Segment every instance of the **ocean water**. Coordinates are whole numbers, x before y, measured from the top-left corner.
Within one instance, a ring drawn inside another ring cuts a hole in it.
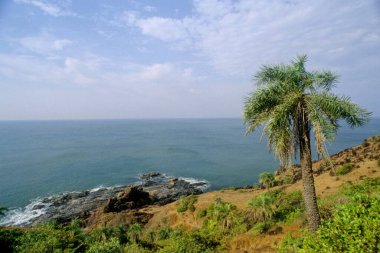
[[[151,171],[157,171],[174,176],[208,180],[211,189],[233,186],[241,186],[256,183],[261,171],[274,171],[279,165],[278,160],[267,149],[265,140],[260,141],[261,132],[246,136],[242,119],[169,119],[167,120],[100,120],[78,121],[0,121],[0,205],[13,208],[26,206],[34,199],[64,192],[85,190],[103,186],[126,185],[138,181],[139,174]],[[359,144],[367,137],[380,134],[380,119],[374,119],[363,128],[353,129],[343,126],[332,144],[327,146],[329,153],[333,154],[345,148]]]

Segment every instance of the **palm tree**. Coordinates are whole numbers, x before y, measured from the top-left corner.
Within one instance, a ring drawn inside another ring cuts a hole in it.
[[[259,179],[259,183],[262,185],[269,191],[269,188],[273,186],[275,181],[274,175],[272,173],[266,172],[264,172],[260,174]]]
[[[305,70],[306,55],[296,57],[289,65],[262,66],[255,78],[258,89],[249,95],[246,99],[244,107],[244,120],[247,125],[247,133],[254,132],[259,126],[264,125],[263,134],[267,136],[269,148],[277,154],[282,165],[289,165],[299,150],[303,183],[303,192],[310,232],[316,231],[320,223],[320,217],[316,197],[312,167],[310,137],[312,131],[314,135],[317,153],[323,157],[327,157],[325,146],[325,141],[332,141],[339,126],[337,121],[343,118],[351,127],[360,126],[368,121],[371,113],[351,102],[348,97],[334,95],[331,91],[337,80],[337,76],[329,71],[317,71],[309,72]]]

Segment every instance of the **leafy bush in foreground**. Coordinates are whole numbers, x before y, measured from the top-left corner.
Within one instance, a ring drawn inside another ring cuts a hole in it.
[[[343,192],[351,198],[346,203],[339,206],[333,211],[331,219],[324,220],[316,235],[307,233],[306,235],[300,238],[293,238],[290,236],[286,237],[279,249],[280,253],[288,252],[313,253],[332,253],[336,252],[369,253],[380,252],[380,196],[376,195],[367,194],[366,191],[370,191],[379,188],[379,184],[380,179],[368,179],[362,183],[344,190]]]
[[[18,240],[23,234],[23,232],[17,229],[5,229],[1,228],[0,231],[0,252],[5,253],[10,253],[14,252],[16,247],[18,244]]]

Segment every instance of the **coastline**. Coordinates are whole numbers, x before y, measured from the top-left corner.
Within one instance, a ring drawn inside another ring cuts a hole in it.
[[[55,220],[64,223],[76,218],[83,219],[87,217],[98,208],[102,207],[108,203],[110,199],[131,188],[140,186],[142,190],[149,193],[149,197],[151,200],[151,204],[156,204],[160,205],[172,202],[183,196],[194,194],[199,194],[203,192],[209,187],[209,183],[205,180],[190,178],[177,177],[172,177],[156,172],[151,172],[140,175],[140,180],[134,184],[121,186],[107,187],[103,187],[99,186],[89,190],[63,193],[35,199],[31,201],[28,205],[23,208],[13,209],[9,210],[6,214],[0,221],[0,226],[13,226],[24,227],[33,226]]]

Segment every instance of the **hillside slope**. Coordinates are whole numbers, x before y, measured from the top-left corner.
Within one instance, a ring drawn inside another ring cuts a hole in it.
[[[146,230],[164,227],[180,228],[188,231],[198,229],[203,225],[203,218],[196,217],[198,212],[206,209],[217,199],[230,203],[236,206],[239,211],[246,212],[248,209],[248,204],[252,198],[265,192],[267,190],[257,189],[230,189],[208,192],[197,196],[194,212],[177,212],[178,201],[162,206],[149,206],[136,211],[125,211],[118,213],[105,214],[100,211],[89,218],[87,222],[89,231],[100,226],[113,226],[123,224],[129,224],[134,221],[145,223],[144,229]],[[318,161],[314,162],[313,167],[315,174],[315,184],[318,197],[325,198],[337,192],[344,185],[348,183],[355,183],[359,182],[365,178],[376,178],[380,177],[380,168],[378,162],[380,158],[380,136],[368,138],[360,145],[350,148],[331,156],[332,166],[329,162],[323,161]],[[259,235],[254,233],[247,232],[234,236],[228,243],[229,247],[228,252],[275,252],[278,245],[287,233],[298,234],[304,229],[306,224],[304,219],[300,219],[288,224],[282,224],[271,227],[267,232]],[[281,169],[275,174],[279,185],[272,189],[282,189],[286,192],[292,192],[296,190],[302,190],[302,183],[300,180],[300,169],[297,165],[287,169],[288,170]],[[347,163],[351,163],[353,169],[345,175],[336,176],[334,173]],[[290,177],[295,182],[290,184],[283,184],[284,177]]]

